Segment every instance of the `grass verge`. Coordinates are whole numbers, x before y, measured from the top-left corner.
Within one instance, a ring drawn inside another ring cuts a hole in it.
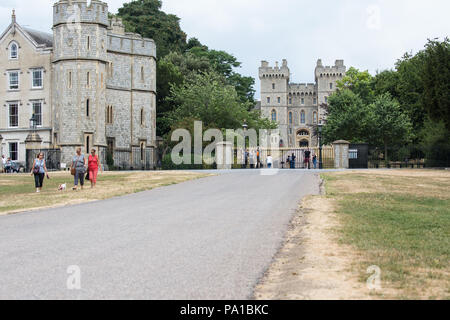
[[[337,201],[337,214],[339,225],[340,242],[354,247],[358,254],[358,260],[353,266],[359,274],[360,280],[365,282],[368,277],[367,268],[372,265],[380,266],[382,288],[376,294],[383,298],[418,299],[450,299],[450,173],[445,171],[417,170],[385,170],[381,171],[372,171],[336,172],[323,174],[322,178],[326,181],[327,196]]]

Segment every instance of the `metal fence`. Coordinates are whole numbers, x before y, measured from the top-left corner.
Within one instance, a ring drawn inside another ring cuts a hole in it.
[[[260,149],[260,162],[261,166],[266,167],[267,165],[266,160],[268,155],[271,155],[273,159],[273,164],[275,168],[290,168],[290,164],[287,162],[289,156],[291,160],[293,154],[295,158],[294,168],[299,169],[305,169],[308,165],[305,161],[305,151],[307,150],[311,151],[309,167],[313,169],[313,155],[317,155],[317,168],[319,168],[319,147],[313,148],[282,148],[271,150],[273,149]],[[249,155],[247,161],[244,160],[243,150],[235,149],[235,154],[236,164],[232,167],[236,168],[255,167],[258,165],[257,160],[257,150],[249,150]],[[322,161],[324,169],[332,169],[335,167],[334,148],[331,146],[324,146],[322,149]]]

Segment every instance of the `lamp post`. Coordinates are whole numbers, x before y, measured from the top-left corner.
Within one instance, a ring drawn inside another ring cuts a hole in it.
[[[323,169],[323,165],[322,150],[322,133],[323,125],[321,121],[318,125],[318,129],[319,147],[319,169]]]

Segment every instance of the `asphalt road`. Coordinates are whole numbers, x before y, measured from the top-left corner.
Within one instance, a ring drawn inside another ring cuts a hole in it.
[[[267,268],[281,244],[290,219],[302,197],[319,192],[318,174],[302,171],[286,170],[272,176],[262,175],[256,170],[227,172],[219,175],[127,196],[98,202],[0,217],[0,299],[247,299],[252,297],[253,289]]]

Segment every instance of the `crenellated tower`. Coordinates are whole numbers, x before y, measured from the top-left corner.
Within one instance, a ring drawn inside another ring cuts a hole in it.
[[[55,139],[62,151],[61,162],[70,163],[76,147],[82,147],[83,153],[89,154],[91,148],[96,148],[103,163],[105,154],[106,142],[105,128],[106,82],[108,61],[107,52],[108,29],[109,25],[107,3],[95,0],[88,1],[84,0],[61,0],[53,5],[53,34],[54,38],[53,59],[53,100],[55,131]]]

